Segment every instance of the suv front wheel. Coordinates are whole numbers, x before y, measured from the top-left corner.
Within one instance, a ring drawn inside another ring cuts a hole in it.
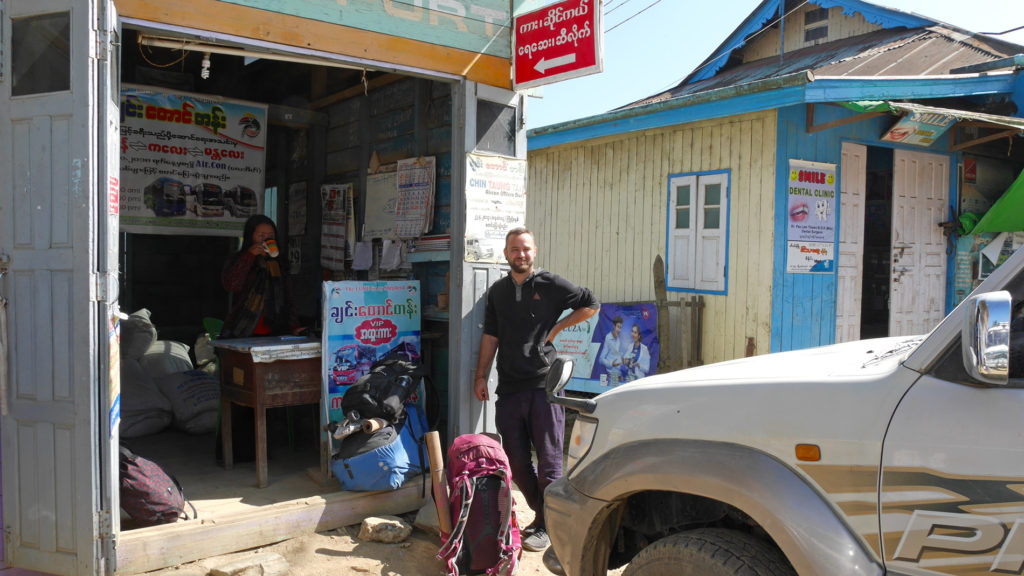
[[[795,572],[782,555],[776,548],[741,532],[717,528],[706,528],[679,533],[662,538],[639,552],[624,572],[622,576],[795,576]]]

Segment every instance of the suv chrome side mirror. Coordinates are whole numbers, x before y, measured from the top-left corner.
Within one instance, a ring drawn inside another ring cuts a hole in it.
[[[545,386],[548,402],[556,404],[588,414],[592,413],[596,407],[596,403],[593,399],[569,398],[559,395],[568,383],[573,371],[574,363],[571,358],[564,356],[559,356],[553,361],[545,382]]]
[[[545,388],[549,394],[557,394],[563,390],[570,380],[574,366],[574,362],[571,358],[564,356],[558,356],[553,362],[547,376],[545,383]]]
[[[981,382],[994,385],[1004,386],[1008,384],[1011,307],[1011,297],[1008,291],[995,291],[970,297],[966,305],[966,314],[961,337],[962,351],[964,366],[970,377]]]

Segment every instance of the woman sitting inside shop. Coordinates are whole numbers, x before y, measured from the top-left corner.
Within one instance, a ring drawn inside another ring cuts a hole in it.
[[[294,314],[289,297],[285,277],[278,259],[279,252],[276,243],[276,226],[270,218],[262,215],[254,215],[245,222],[242,248],[227,260],[222,273],[222,285],[233,297],[232,306],[220,334],[220,338],[237,338],[293,334],[299,334],[306,330],[300,326]]]

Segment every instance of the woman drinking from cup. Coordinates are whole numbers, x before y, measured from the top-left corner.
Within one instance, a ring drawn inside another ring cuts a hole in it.
[[[262,215],[253,215],[245,222],[242,248],[226,261],[222,274],[223,287],[233,296],[232,306],[221,330],[220,338],[298,334],[305,330],[295,318],[289,297],[285,277],[278,259],[279,251],[276,242],[276,226],[270,218]]]

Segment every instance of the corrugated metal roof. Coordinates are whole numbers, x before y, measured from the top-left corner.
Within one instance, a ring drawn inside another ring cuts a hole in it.
[[[775,21],[782,12],[784,0],[764,0],[730,35],[714,52],[714,53],[684,79],[682,84],[693,83],[710,78],[725,66],[733,52],[742,48],[748,40],[770,23]],[[879,25],[886,29],[899,28],[918,28],[941,23],[932,19],[894,9],[876,5],[860,0],[815,0],[814,4],[824,8],[841,7],[845,14],[859,13],[869,22]]]
[[[784,75],[806,70],[818,77],[920,77],[948,75],[952,69],[988,62],[1024,52],[1024,47],[992,38],[966,34],[962,31],[937,25],[926,28],[909,29],[903,28],[884,29],[867,34],[805,48],[784,54],[725,68],[711,78],[690,84],[681,83],[672,89],[619,108],[625,109],[671,99],[687,95]]]

